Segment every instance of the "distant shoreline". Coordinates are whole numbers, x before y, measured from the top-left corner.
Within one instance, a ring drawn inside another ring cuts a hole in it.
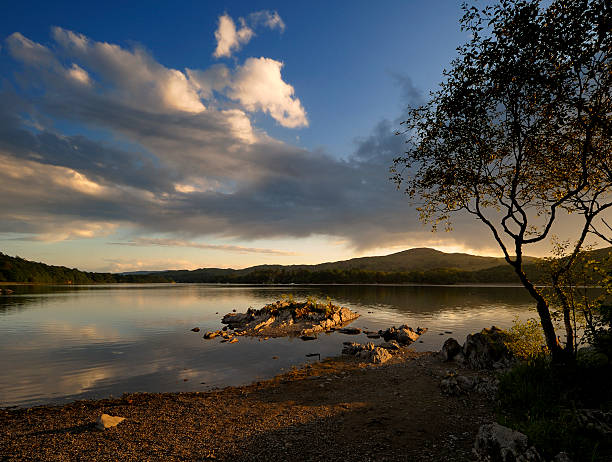
[[[55,286],[70,287],[101,286],[106,285],[121,286],[164,285],[172,286],[183,285],[196,285],[249,287],[253,286],[258,287],[295,287],[306,286],[310,287],[317,286],[370,286],[393,287],[513,287],[522,288],[522,284],[512,283],[467,283],[445,284],[421,283],[284,283],[273,283],[269,284],[255,283],[225,283],[203,282],[97,282],[77,284],[57,283],[31,282],[6,282],[2,281],[0,286]]]

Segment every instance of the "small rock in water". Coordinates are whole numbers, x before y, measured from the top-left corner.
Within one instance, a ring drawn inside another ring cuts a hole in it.
[[[211,339],[219,335],[218,330],[217,332],[213,331],[209,331],[205,333],[203,337],[205,339]]]
[[[123,417],[115,416],[111,416],[107,414],[103,414],[96,420],[96,428],[100,430],[104,430],[118,425],[120,423],[126,419]]]
[[[444,333],[448,334],[452,334],[454,332],[450,331],[444,331]]]
[[[230,340],[229,339],[229,343],[237,343],[238,341],[239,340],[235,337],[233,338]]]
[[[349,335],[356,335],[361,333],[361,329],[357,328],[341,328],[343,329],[339,329],[338,332]]]
[[[304,335],[300,337],[302,339],[300,340],[307,341],[314,340],[318,337],[312,336]]]
[[[236,309],[233,309],[232,312],[236,312]]]
[[[273,356],[272,359],[275,360],[279,359],[279,357],[277,356]]]
[[[200,330],[200,328],[199,327],[195,327],[190,330],[193,332],[199,332]]]

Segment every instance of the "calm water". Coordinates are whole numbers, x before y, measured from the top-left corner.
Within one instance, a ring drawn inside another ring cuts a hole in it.
[[[118,396],[125,392],[200,391],[222,386],[244,384],[257,379],[270,377],[291,367],[311,360],[305,354],[320,353],[322,358],[340,354],[343,340],[366,341],[365,335],[349,336],[337,333],[319,335],[318,340],[305,342],[298,339],[272,339],[265,341],[243,338],[235,345],[202,339],[202,334],[189,331],[196,325],[204,331],[219,329],[221,316],[233,309],[244,311],[250,306],[258,308],[290,292],[299,300],[311,295],[324,300],[328,296],[336,303],[358,311],[362,316],[351,325],[373,330],[406,323],[413,327],[426,327],[430,330],[412,348],[419,350],[438,350],[449,335],[463,341],[468,333],[493,325],[508,327],[517,315],[522,318],[534,316],[533,304],[524,289],[515,287],[305,286],[264,287],[187,284],[165,285],[149,285],[61,286],[15,286],[13,295],[0,297],[0,406],[28,406],[47,403],[60,403],[76,399]],[[440,335],[446,330],[454,333]]]

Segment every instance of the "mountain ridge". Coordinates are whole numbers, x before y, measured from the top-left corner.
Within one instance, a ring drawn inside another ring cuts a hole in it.
[[[288,265],[272,264],[256,265],[241,269],[225,268],[203,267],[192,270],[171,270],[151,271],[146,273],[151,274],[182,272],[188,272],[192,273],[204,271],[222,273],[226,272],[245,273],[262,270],[298,270],[303,269],[311,271],[317,271],[338,269],[345,270],[356,269],[370,271],[402,272],[409,271],[425,271],[439,269],[451,269],[467,271],[477,271],[502,265],[506,263],[503,257],[480,256],[460,252],[449,253],[426,247],[419,247],[405,250],[387,255],[362,257],[316,264],[298,264]],[[536,257],[524,256],[525,264],[532,264],[541,260]],[[137,272],[125,272],[121,274],[145,274],[142,270]]]

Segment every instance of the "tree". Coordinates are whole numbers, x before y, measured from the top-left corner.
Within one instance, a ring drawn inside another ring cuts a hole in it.
[[[481,221],[492,235],[523,285],[534,299],[547,344],[554,361],[562,361],[574,350],[570,334],[564,348],[559,344],[546,297],[527,277],[523,268],[525,247],[548,239],[558,216],[563,213],[576,213],[581,219],[574,251],[557,270],[556,285],[561,283],[563,273],[569,270],[589,233],[595,232],[604,211],[612,205],[610,194],[612,182],[611,127],[612,34],[611,9],[605,0],[555,0],[551,2],[499,0],[497,4],[481,9],[465,6],[461,26],[472,38],[458,49],[458,56],[444,72],[444,79],[427,104],[409,110],[408,120],[403,122],[410,146],[404,155],[396,159],[392,168],[393,179],[417,204],[421,219],[436,226],[443,222],[448,229],[453,215],[467,212]],[[564,311],[566,331],[572,333],[571,316]]]

